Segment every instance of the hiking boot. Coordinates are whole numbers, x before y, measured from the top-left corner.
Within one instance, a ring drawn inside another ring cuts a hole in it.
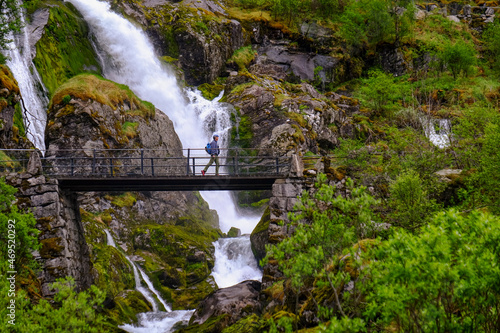
[[[202,169],[201,173],[204,177],[205,174],[205,171],[203,170]]]

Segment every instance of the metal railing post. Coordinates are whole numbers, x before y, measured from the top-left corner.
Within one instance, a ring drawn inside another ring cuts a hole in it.
[[[190,168],[189,162],[190,156],[190,149],[188,149],[187,152],[187,160],[186,171],[186,175],[189,176]],[[193,175],[194,173],[194,169],[193,170]],[[193,167],[194,168],[194,164]]]
[[[154,177],[154,158],[150,158],[151,162],[152,177],[153,175]]]
[[[276,173],[279,174],[279,159],[280,158],[276,157]]]
[[[110,165],[110,175],[113,176],[113,158],[111,158],[109,159]]]
[[[75,159],[71,158],[71,163],[70,161],[71,165],[71,176],[74,176],[74,160]]]
[[[92,174],[95,174],[96,160],[96,151],[97,150],[93,149],[93,153],[92,168]]]
[[[192,158],[193,170],[193,175],[196,175],[195,168],[196,164],[195,163],[195,157]]]
[[[238,150],[236,150],[235,165],[235,174],[238,175],[238,167],[239,169],[238,162]]]
[[[141,148],[141,175],[144,175],[144,150],[145,149]]]

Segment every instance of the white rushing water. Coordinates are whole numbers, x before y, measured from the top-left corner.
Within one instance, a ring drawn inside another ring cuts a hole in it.
[[[451,123],[449,119],[436,119],[426,116],[421,116],[420,120],[422,124],[425,134],[434,145],[440,148],[444,148],[448,147],[450,143]]]
[[[46,122],[46,111],[48,103],[48,99],[46,96],[45,89],[31,58],[32,53],[30,48],[29,37],[24,18],[24,13],[20,18],[24,26],[20,35],[11,35],[9,38],[14,40],[9,44],[6,54],[8,56],[7,65],[9,67],[18,83],[19,89],[27,111],[22,111],[25,113],[24,120],[28,138],[43,154],[45,151],[44,135]]]
[[[158,291],[154,287],[147,274],[126,255],[124,256],[131,265],[133,269],[136,288],[151,304],[153,308],[153,312],[157,312],[159,310],[157,300],[162,304],[167,312],[171,312],[170,308],[160,295]],[[109,231],[105,230],[107,237],[107,244],[112,247],[117,248],[113,238]],[[141,276],[145,283],[147,287],[143,287],[141,280]],[[152,293],[158,298],[153,297]]]
[[[96,43],[106,78],[128,86],[142,99],[151,102],[171,119],[184,148],[203,148],[212,138],[212,134],[217,133],[220,137],[219,142],[222,148],[227,145],[229,129],[231,128],[230,112],[227,106],[217,101],[209,101],[203,98],[199,91],[191,89],[181,90],[178,86],[175,78],[164,64],[158,60],[152,45],[142,31],[120,16],[110,10],[108,3],[95,0],[68,0],[81,12],[95,37]],[[243,279],[254,279],[261,280],[262,275],[251,252],[249,236],[240,238],[226,240],[222,239],[214,243],[216,247],[216,261],[213,274],[219,286],[228,286],[239,282]],[[200,192],[211,208],[218,211],[221,231],[226,232],[234,225],[244,233],[250,233],[258,222],[259,217],[239,217],[229,191],[208,191]],[[120,327],[131,332],[169,332],[176,321],[170,313],[156,312],[155,316],[150,313],[140,314],[140,328],[126,325]],[[185,320],[193,313],[189,311],[178,315]],[[241,251],[246,255],[230,254],[236,250]],[[227,274],[231,274],[236,277],[231,280]],[[232,241],[237,245],[229,246]],[[207,172],[214,172],[213,167]]]
[[[140,267],[133,262],[127,255],[125,257],[131,265],[133,269],[136,287],[136,290],[140,292],[151,304],[153,308],[153,312],[141,313],[138,317],[138,326],[129,324],[119,326],[125,331],[133,333],[170,333],[175,329],[175,325],[186,325],[188,322],[194,311],[192,310],[188,310],[172,311],[154,287],[149,278]],[[107,245],[117,248],[113,238],[109,230],[105,230],[107,237]],[[158,311],[158,306],[157,299],[164,307],[167,312]],[[147,287],[142,287],[141,276],[145,283]],[[152,294],[156,295],[156,300],[152,295]]]
[[[212,274],[218,285],[221,288],[229,287],[245,280],[262,280],[262,274],[259,269],[257,261],[254,257],[251,248],[247,245],[250,243],[249,236],[247,235],[242,237],[221,239],[215,242],[215,254],[216,258],[214,268]]]

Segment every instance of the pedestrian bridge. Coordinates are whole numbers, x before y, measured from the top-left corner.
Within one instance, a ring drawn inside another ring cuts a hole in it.
[[[91,149],[47,151],[44,157],[35,150],[6,150],[0,150],[0,173],[23,172],[34,168],[49,178],[58,180],[59,188],[71,191],[196,191],[217,190],[269,190],[277,179],[289,177],[291,158],[279,152],[253,149],[221,149],[219,174],[215,175],[215,162],[203,176],[201,172],[211,157],[202,149],[187,149],[176,151],[145,149]]]

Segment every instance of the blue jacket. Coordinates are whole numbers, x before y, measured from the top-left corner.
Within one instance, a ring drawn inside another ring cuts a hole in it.
[[[218,143],[215,139],[210,143],[210,155],[217,155],[217,157],[220,153],[220,151]]]

